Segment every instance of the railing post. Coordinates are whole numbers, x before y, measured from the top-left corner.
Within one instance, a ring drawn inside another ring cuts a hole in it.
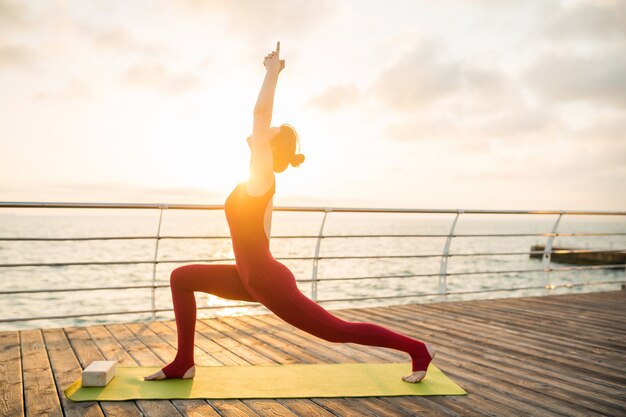
[[[158,261],[158,253],[160,238],[160,233],[163,215],[163,211],[169,207],[165,204],[159,204],[159,220],[157,230],[155,245],[155,250],[154,255],[152,277],[151,300],[151,304],[152,318],[153,322],[156,318],[156,293],[155,295],[156,287],[156,268]]]
[[[439,277],[438,282],[438,301],[447,301],[447,265],[450,245],[454,232],[456,224],[460,214],[464,213],[464,209],[458,209],[454,220],[452,224],[444,246],[443,251],[440,267]]]
[[[312,279],[311,284],[312,285],[311,292],[311,299],[317,302],[317,284],[318,280],[317,277],[319,256],[321,241],[323,237],[323,231],[327,215],[333,208],[325,208],[324,214],[317,238],[315,253],[313,261]]]
[[[548,239],[544,249],[542,264],[544,271],[543,283],[544,289],[544,295],[550,292],[549,290],[553,289],[555,285],[552,285],[550,277],[551,257],[553,242],[556,236],[557,230],[561,219],[564,213],[561,212],[553,226],[551,234]]]

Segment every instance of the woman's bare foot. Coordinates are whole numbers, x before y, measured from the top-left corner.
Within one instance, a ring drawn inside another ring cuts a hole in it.
[[[426,376],[427,370],[422,370],[420,371],[416,371],[409,375],[403,376],[401,380],[412,383],[416,383],[422,380]],[[431,361],[435,357],[436,349],[435,347],[429,344],[425,343],[428,352],[431,357]]]
[[[158,380],[167,379],[167,378],[161,369],[159,371],[151,375],[143,377],[145,378],[143,379],[147,381],[150,380]],[[186,371],[182,378],[183,379],[190,379],[194,377],[195,375],[195,365],[194,365]]]

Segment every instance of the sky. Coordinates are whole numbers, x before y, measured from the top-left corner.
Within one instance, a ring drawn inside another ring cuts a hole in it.
[[[247,178],[250,156],[246,137],[251,134],[253,108],[264,76],[263,57],[281,41],[281,58],[287,61],[276,90],[273,125],[289,123],[297,129],[305,162],[278,175],[274,205],[441,209],[626,210],[626,1],[482,0],[399,1],[339,0],[273,0],[39,1],[0,0],[0,201],[172,203],[222,204],[235,185]]]

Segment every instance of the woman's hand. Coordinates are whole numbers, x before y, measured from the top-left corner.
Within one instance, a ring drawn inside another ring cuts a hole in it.
[[[280,41],[277,42],[276,50],[268,54],[264,59],[263,63],[267,70],[268,71],[274,71],[278,74],[285,66],[285,60],[280,60],[279,56],[280,50]]]

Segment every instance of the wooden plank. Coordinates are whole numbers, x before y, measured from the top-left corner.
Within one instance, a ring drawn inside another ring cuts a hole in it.
[[[347,398],[347,401],[365,407],[373,412],[378,416],[397,416],[412,417],[419,414],[423,415],[426,414],[431,416],[446,417],[458,416],[461,415],[449,408],[441,405],[441,400],[430,398],[419,401],[406,401],[402,402],[397,400],[402,399],[417,398],[408,396],[388,397],[379,397]],[[468,410],[466,407],[463,411],[467,414]]]
[[[501,312],[496,319],[493,314],[479,308],[474,308],[466,310],[460,310],[455,306],[451,305],[447,309],[440,306],[430,305],[421,309],[422,316],[426,316],[429,310],[437,311],[433,320],[436,324],[450,320],[451,312],[457,313],[453,321],[469,322],[470,318],[474,319],[475,327],[480,328],[487,332],[492,332],[498,329],[509,334],[509,340],[515,340],[519,346],[532,346],[533,350],[528,352],[529,355],[539,355],[545,357],[549,356],[558,362],[567,363],[573,361],[583,371],[593,372],[600,378],[607,376],[619,378],[622,374],[619,368],[612,361],[607,361],[604,355],[595,353],[593,349],[583,342],[579,343],[575,341],[570,337],[555,335],[550,332],[547,338],[542,326],[532,326],[528,324],[517,326],[517,320],[504,318]],[[594,357],[595,362],[580,362],[580,358]],[[463,327],[459,327],[459,331],[463,331]],[[424,320],[419,321],[426,325]],[[454,322],[449,324],[454,327]],[[595,348],[599,348],[596,343]]]
[[[146,366],[158,366],[164,363],[140,341],[133,334],[124,324],[114,324],[106,326],[109,331],[121,346],[127,352],[137,365]],[[141,412],[147,416],[171,416],[182,415],[170,401],[164,400],[137,400],[136,403]]]
[[[519,375],[529,380],[535,380],[539,383],[551,386],[575,396],[578,402],[591,401],[594,408],[604,407],[603,412],[611,414],[610,410],[617,406],[613,403],[623,395],[623,387],[618,386],[610,387],[603,383],[594,384],[583,375],[579,377],[570,377],[568,368],[562,366],[553,372],[547,369],[550,362],[541,358],[531,359],[522,355],[506,355],[505,347],[497,344],[490,346],[483,344],[465,343],[455,330],[455,337],[450,339],[450,343],[455,343],[465,351],[471,351],[473,356],[480,357],[482,351],[486,351],[488,360],[496,364],[501,364],[497,367],[515,369]],[[598,390],[602,391],[606,398],[597,395]],[[446,329],[442,329],[442,333],[449,333]],[[508,340],[502,344],[511,344]]]
[[[527,313],[533,313],[551,317],[552,315],[558,319],[565,319],[579,325],[583,325],[589,327],[600,325],[602,329],[606,329],[624,334],[626,333],[624,326],[625,322],[623,317],[618,313],[622,310],[615,306],[611,310],[605,308],[604,313],[595,309],[587,309],[566,303],[547,300],[541,303],[536,300],[517,300],[513,299],[509,302],[501,305],[511,308],[523,309]]]
[[[16,331],[8,331],[4,332],[0,332],[0,416],[14,416],[18,417],[24,415],[24,399],[22,377],[22,370],[20,346],[20,334]]]
[[[510,299],[509,304],[520,304],[532,306],[540,306],[544,309],[549,309],[552,311],[568,311],[586,317],[590,312],[595,317],[600,317],[605,319],[609,319],[616,316],[616,310],[623,310],[622,303],[626,302],[626,293],[624,298],[617,300],[618,302],[613,305],[613,303],[603,301],[601,298],[597,298],[594,304],[579,302],[574,302],[570,299],[556,298],[550,297],[517,299],[517,298]],[[625,322],[622,317],[622,322]]]
[[[266,349],[267,345],[240,333],[232,333],[232,328],[216,326],[215,320],[211,319],[199,320],[197,326],[199,332],[205,335],[244,360],[246,364],[275,364],[280,358],[275,356],[273,351]]]
[[[467,350],[475,346],[482,351],[488,351],[490,355],[497,354],[505,358],[508,364],[516,368],[525,369],[532,373],[538,373],[554,379],[574,383],[585,380],[585,385],[589,391],[611,389],[619,389],[618,385],[611,384],[603,378],[595,379],[590,378],[588,372],[572,372],[567,374],[563,374],[563,367],[567,362],[560,364],[540,354],[530,356],[529,352],[538,350],[530,343],[521,344],[518,340],[511,338],[505,330],[509,329],[494,328],[490,329],[475,328],[470,324],[464,322],[456,324],[444,323],[444,319],[440,319],[438,324],[424,325],[430,332],[436,326],[443,336],[439,342],[446,341],[462,344]],[[374,316],[381,315],[400,319],[415,318],[415,315],[404,315],[404,313],[392,311],[386,312],[375,312],[369,311],[369,314]],[[490,334],[489,339],[481,339],[475,335]],[[422,312],[420,319],[427,316]],[[446,335],[454,335],[447,338]],[[437,320],[436,316],[432,319]]]
[[[244,359],[220,345],[213,340],[203,332],[197,329],[202,324],[197,320],[196,325],[195,342],[196,352],[201,351],[212,357],[218,364],[229,365],[244,364],[248,364]],[[236,399],[224,399],[220,400],[212,399],[206,401],[223,415],[228,416],[259,416],[256,413],[240,400]],[[168,328],[171,333],[169,338],[174,338],[171,335],[175,335],[176,326],[174,321],[161,322],[165,325],[159,334],[166,334]]]
[[[558,412],[563,412],[573,415],[584,415],[590,411],[605,413],[615,412],[615,404],[599,399],[592,394],[586,397],[587,391],[576,386],[564,383],[543,377],[541,373],[527,372],[520,368],[513,367],[508,359],[503,357],[496,349],[484,353],[485,345],[479,343],[475,349],[470,346],[461,347],[457,343],[457,349],[446,354],[459,356],[458,357],[483,369],[484,373],[489,375],[493,386],[500,385],[502,389],[508,389],[511,395],[516,395],[520,398],[529,397],[539,406],[543,406]],[[390,319],[377,316],[375,322],[382,322],[388,325],[392,323],[399,329],[410,335],[418,325],[395,321],[398,318]],[[515,369],[515,374],[521,377],[512,380],[508,372],[501,369]],[[588,411],[580,413],[581,406],[587,407]],[[363,317],[363,312],[353,313],[358,317]],[[371,311],[369,316],[371,321]]]
[[[294,413],[288,408],[274,399],[242,399],[241,401],[260,416],[264,416],[299,417]]]
[[[366,354],[360,354],[344,344],[337,344],[320,339],[319,340],[317,351],[312,357],[310,363],[328,363],[333,358],[340,357],[341,362],[350,362],[365,361],[370,357]],[[253,316],[225,317],[220,317],[220,321],[225,323],[246,333],[257,333],[257,337],[267,342],[271,346],[275,343],[278,345],[285,345],[284,341],[273,336],[271,332],[266,332],[265,327],[267,324],[262,320],[266,315],[261,316],[257,315]],[[304,339],[296,334],[291,334],[284,338],[291,346],[298,346],[302,351],[309,341]]]
[[[574,349],[581,347],[573,339],[563,340],[562,344],[551,335],[542,332],[539,325],[536,330],[530,331],[519,329],[515,326],[498,322],[487,323],[484,318],[476,318],[474,312],[466,310],[456,310],[454,306],[444,309],[433,306],[429,306],[413,311],[407,311],[407,309],[391,307],[387,310],[372,310],[371,313],[417,319],[421,325],[433,333],[443,326],[455,334],[474,338],[483,333],[488,333],[494,336],[484,343],[495,343],[504,352],[508,352],[512,355],[529,355],[544,360],[547,366],[555,365],[560,366],[578,362],[582,353]],[[595,378],[602,382],[606,381],[607,368],[600,365],[583,363],[575,366],[579,366],[580,376],[586,379],[590,377]],[[607,370],[611,373],[612,365]]]
[[[273,359],[277,363],[307,363],[307,361],[313,361],[317,359],[303,348],[299,346],[295,346],[282,340],[275,338],[270,335],[259,333],[251,337],[250,333],[244,333],[236,329],[222,321],[216,320],[205,320],[203,323],[213,328],[215,332],[237,335],[237,338],[244,338],[248,341],[260,352],[265,356]],[[230,339],[237,343],[239,340]]]
[[[136,361],[129,355],[123,347],[105,326],[100,325],[96,326],[92,326],[86,327],[86,330],[95,344],[106,360],[116,360],[121,365],[132,366],[136,365]]]
[[[163,322],[154,321],[142,323],[173,348],[176,349],[178,344],[176,332],[172,330],[172,328],[168,326]],[[200,365],[205,366],[218,366],[222,364],[212,356],[197,346],[195,352],[195,362]]]
[[[161,352],[163,356],[170,359],[161,361],[163,365],[170,362],[176,356],[176,350],[166,339],[171,341],[175,335],[172,329],[167,326],[160,327],[158,335],[150,327],[143,323],[134,323],[126,325],[135,335],[135,336],[147,346],[153,347]],[[200,415],[213,416],[220,416],[220,405],[216,405],[212,400],[188,399],[190,400],[172,400],[172,403],[181,413],[186,414],[191,411]],[[240,400],[231,400],[226,402],[226,410],[236,409],[239,415],[250,416],[258,415],[246,406],[239,407],[236,405],[232,407],[228,406]]]
[[[246,364],[247,362],[237,355],[231,352],[219,344],[211,337],[198,330],[196,326],[195,341],[195,345],[197,349],[200,349],[214,358],[219,364],[227,365]],[[165,325],[176,331],[175,323],[171,322],[164,322]],[[200,324],[200,321],[196,322]]]
[[[594,305],[599,307],[597,308],[605,308],[611,304],[616,307],[623,305],[624,299],[626,296],[626,291],[622,290],[618,290],[614,291],[587,292],[563,294],[556,296],[549,296],[550,299],[570,300],[571,301],[582,306],[589,305]]]
[[[220,415],[207,401],[199,399],[191,399],[187,400],[172,400],[172,402],[181,414],[185,416],[196,417],[219,417]]]
[[[549,331],[557,336],[565,337],[573,332],[579,332],[579,341],[583,341],[587,344],[593,345],[595,340],[591,335],[603,337],[615,334],[612,330],[604,326],[600,327],[601,323],[589,324],[584,323],[574,315],[567,320],[553,313],[549,314],[533,309],[518,307],[509,304],[499,303],[492,303],[483,305],[477,308],[491,315],[496,319],[506,319],[508,323],[512,319],[522,327],[532,329],[536,328],[537,323],[541,323],[542,330]]]
[[[577,344],[584,348],[593,355],[600,347],[603,351],[601,356],[605,357],[606,355],[621,356],[621,354],[626,348],[626,334],[612,330],[607,327],[605,328],[600,324],[593,326],[583,326],[578,324],[576,318],[568,319],[565,317],[558,317],[555,313],[548,319],[542,319],[536,314],[532,314],[510,307],[504,307],[488,306],[483,308],[487,314],[501,315],[503,311],[511,315],[507,322],[514,322],[519,325],[518,327],[532,330],[537,328],[536,324],[541,322],[541,331],[548,332],[562,342],[570,340],[570,335],[577,334]],[[604,343],[600,346],[596,339],[603,339]]]
[[[106,327],[119,343],[124,350],[126,351],[136,364],[144,366],[159,366],[163,364],[163,361],[146,347],[142,342],[138,340],[132,332],[123,324],[112,324],[106,326]]]
[[[143,323],[127,323],[126,326],[143,345],[159,359],[161,366],[169,363],[176,357],[176,350],[153,331]]]
[[[44,329],[43,334],[44,342],[46,346],[50,361],[51,368],[55,379],[59,397],[66,417],[75,416],[98,416],[103,417],[104,414],[98,402],[82,402],[76,403],[66,398],[63,391],[81,376],[82,371],[78,360],[67,339],[63,329],[59,328],[53,329]],[[27,412],[31,408],[27,406]]]
[[[71,327],[65,329],[66,336],[76,355],[83,370],[92,362],[98,360],[108,360],[98,348],[98,347],[85,327]],[[115,416],[141,416],[141,412],[134,401],[101,401],[100,405],[108,417]]]
[[[626,319],[623,314],[618,313],[624,313],[623,308],[616,308],[605,313],[601,312],[596,309],[585,309],[570,303],[557,302],[548,300],[542,302],[539,300],[520,300],[512,299],[505,304],[501,303],[497,305],[507,306],[517,311],[521,310],[526,313],[533,313],[542,317],[540,318],[552,318],[558,321],[564,320],[577,326],[598,330],[598,326],[603,330],[611,334],[618,333],[626,336]]]
[[[283,398],[275,400],[283,405],[297,415],[304,417],[335,417],[336,414],[320,406],[310,399],[306,398]]]
[[[258,416],[258,414],[251,409],[245,404],[241,400],[233,399],[214,399],[210,401],[220,412],[223,416],[228,417],[247,417]]]
[[[176,355],[176,350],[173,346],[163,339],[162,331],[158,334],[153,331],[146,323],[128,323],[127,326],[140,341],[141,341],[166,364],[171,362]],[[171,400],[172,404],[184,415],[191,413],[198,415],[219,417],[219,413],[212,408],[210,404],[203,400],[199,399],[190,399],[186,400]]]
[[[136,366],[137,364],[117,341],[114,336],[110,333],[108,329],[103,326],[91,326],[86,329],[107,360],[117,360],[120,365]],[[172,401],[174,406],[182,415],[206,415],[211,416],[206,409],[198,408],[194,402],[181,404],[176,401]],[[150,406],[142,404],[144,409]],[[115,415],[124,416],[123,412]]]
[[[477,307],[463,310],[452,304],[446,307],[438,305],[432,305],[424,306],[419,309],[413,309],[406,314],[421,315],[420,322],[424,323],[431,317],[430,321],[439,323],[447,321],[451,327],[459,326],[461,322],[472,325],[485,331],[499,331],[508,332],[510,337],[531,343],[537,347],[545,346],[546,354],[560,347],[559,354],[570,355],[579,355],[578,351],[571,349],[578,348],[586,350],[586,355],[597,355],[594,350],[599,347],[596,343],[592,344],[582,341],[575,341],[570,337],[555,335],[550,332],[550,339],[546,339],[546,329],[542,326],[529,326],[528,322],[525,326],[517,326],[514,319],[499,313],[496,319],[494,313]],[[606,356],[600,355],[597,359],[602,360]],[[405,311],[404,309],[396,310],[389,311]]]
[[[63,416],[60,401],[44,343],[41,330],[25,330],[19,332],[21,341],[24,396],[24,406],[27,415],[40,415]]]

